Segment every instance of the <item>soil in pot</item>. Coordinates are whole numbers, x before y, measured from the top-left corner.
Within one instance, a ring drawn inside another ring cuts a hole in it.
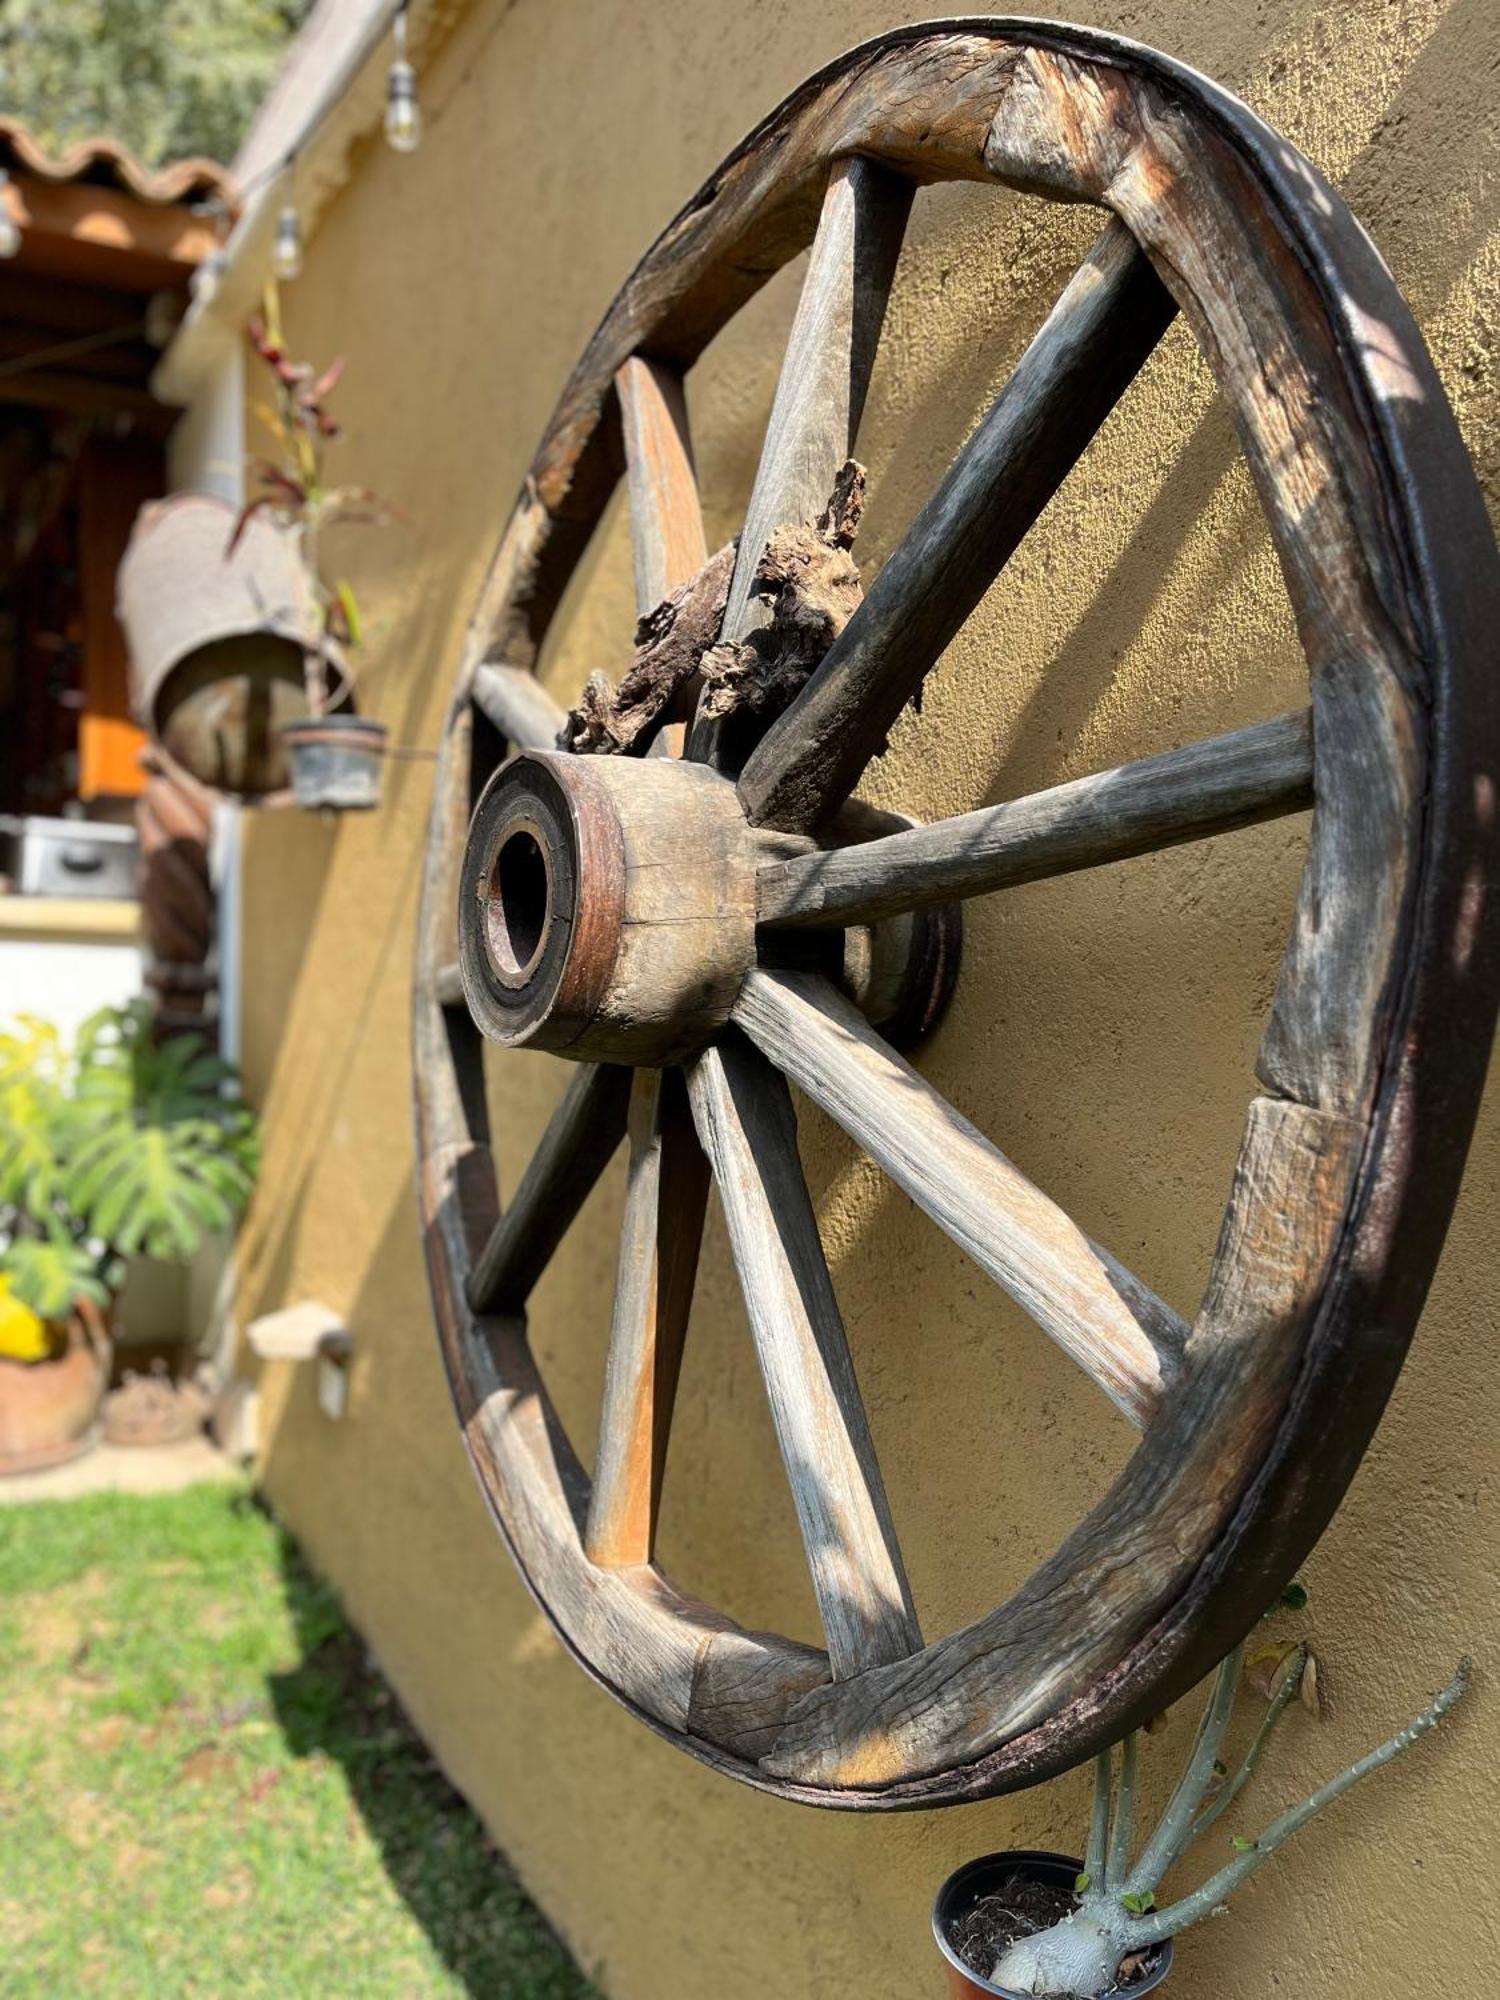
[[[1051,1927],[1069,1914],[1075,1904],[1071,1893],[1057,1885],[1037,1881],[1018,1871],[993,1891],[979,1897],[949,1931],[949,1943],[968,1971],[988,1982],[993,1968],[1003,1951],[1017,1939]],[[1159,1968],[1160,1948],[1150,1947],[1122,1964],[1121,1977],[1111,1992],[1126,1997]],[[1048,1996],[1048,2000],[1066,2000],[1066,1996]]]

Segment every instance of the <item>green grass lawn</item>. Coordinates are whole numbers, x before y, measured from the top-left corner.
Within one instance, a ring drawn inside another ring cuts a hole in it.
[[[326,1588],[304,1568],[291,1541],[238,1487],[200,1487],[162,1498],[103,1497],[0,1509],[0,1995],[66,2000],[68,1996],[275,1996],[280,2000],[480,1994],[487,2000],[583,2000],[591,1993],[470,1812],[435,1768]]]

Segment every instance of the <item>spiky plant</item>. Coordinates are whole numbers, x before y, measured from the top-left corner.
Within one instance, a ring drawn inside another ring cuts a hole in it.
[[[191,1257],[207,1235],[230,1228],[249,1198],[257,1162],[256,1121],[241,1099],[235,1074],[196,1035],[154,1041],[150,1003],[139,1001],[89,1017],[70,1050],[47,1024],[25,1018],[0,1036],[0,1273],[9,1279],[8,1294],[44,1320],[61,1319],[82,1299],[105,1303],[131,1254],[176,1261]]]
[[[1158,1824],[1137,1851],[1133,1821],[1139,1741],[1137,1733],[1124,1739],[1117,1784],[1112,1749],[1095,1760],[1093,1806],[1085,1867],[1075,1886],[1075,1908],[1057,1924],[1009,1944],[988,1975],[994,1984],[1016,1994],[1056,1996],[1056,2000],[1093,2000],[1117,1990],[1121,1965],[1227,1907],[1227,1899],[1308,1821],[1366,1777],[1393,1761],[1442,1719],[1467,1687],[1468,1661],[1426,1709],[1392,1737],[1273,1821],[1256,1839],[1233,1838],[1233,1857],[1195,1891],[1162,1908],[1156,1898],[1166,1876],[1192,1845],[1213,1827],[1249,1782],[1281,1718],[1303,1684],[1310,1657],[1306,1646],[1291,1648],[1267,1712],[1240,1767],[1231,1777],[1220,1759],[1246,1655],[1242,1644],[1221,1664],[1186,1767]]]

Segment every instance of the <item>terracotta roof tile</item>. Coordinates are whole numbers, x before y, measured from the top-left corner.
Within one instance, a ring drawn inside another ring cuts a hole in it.
[[[184,159],[156,171],[145,166],[120,142],[103,135],[82,140],[58,156],[50,155],[21,122],[0,115],[0,166],[32,174],[54,183],[80,182],[117,188],[149,204],[164,206],[218,198],[233,211],[238,206],[234,185],[225,169],[205,158]]]

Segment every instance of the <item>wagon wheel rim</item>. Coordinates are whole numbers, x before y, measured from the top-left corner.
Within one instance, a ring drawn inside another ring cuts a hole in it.
[[[418,938],[414,1030],[420,1197],[440,1340],[470,1455],[511,1555],[568,1648],[614,1695],[661,1733],[738,1778],[812,1803],[881,1810],[986,1796],[1068,1769],[1185,1690],[1250,1626],[1321,1533],[1359,1462],[1404,1358],[1453,1206],[1495,1017],[1496,953],[1482,898],[1492,859],[1494,706],[1479,666],[1500,605],[1495,544],[1439,383],[1393,282],[1339,198],[1292,148],[1213,84],[1140,45],[1078,29],[990,19],[927,25],[873,41],[809,80],[748,139],[636,267],[567,386],[482,588],[440,757]],[[485,968],[454,948],[460,870],[488,868],[469,831],[474,734],[497,730],[516,751],[505,785],[642,760],[558,758],[551,701],[529,675],[550,618],[626,459],[640,602],[648,606],[704,562],[680,389],[686,367],[766,277],[811,241],[812,255],[729,594],[730,638],[766,534],[813,511],[850,449],[911,188],[959,176],[1103,206],[1113,218],[1014,376],[802,691],[739,760],[700,707],[689,756],[733,774],[745,828],[815,836],[851,792],[886,731],[1181,306],[1234,412],[1297,613],[1312,684],[1311,710],[984,813],[983,856],[952,851],[950,821],[845,850],[752,844],[761,940],[882,917],[1302,809],[1317,796],[1304,879],[1204,1307],[1186,1328],[921,1081],[826,977],[750,961],[722,1023],[622,1063],[583,1063],[503,1217],[475,1088]],[[922,1643],[799,1166],[785,1076],[826,1110],[1145,1427],[1141,1444],[1103,1501],[1009,1602],[959,1633]],[[745,1631],[679,1592],[648,1558],[707,1175],[712,1162],[807,1546],[828,1652]],[[564,1437],[525,1343],[524,1297],[628,1125],[631,1167],[600,1459],[592,1486]]]

